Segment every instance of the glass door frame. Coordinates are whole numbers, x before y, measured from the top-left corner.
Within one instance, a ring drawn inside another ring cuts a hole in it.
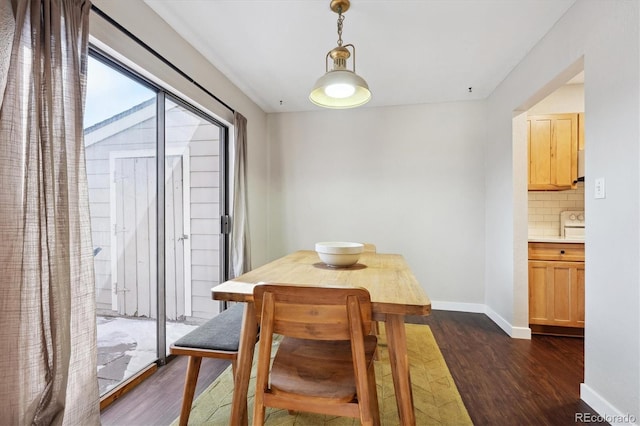
[[[230,170],[229,164],[230,150],[229,126],[206,112],[192,105],[176,94],[171,92],[126,66],[94,45],[90,44],[89,49],[90,56],[117,71],[148,88],[156,93],[156,181],[156,224],[157,228],[156,249],[157,256],[156,261],[157,284],[156,291],[157,314],[156,323],[157,331],[156,335],[157,365],[165,365],[169,357],[166,350],[166,274],[165,241],[166,237],[165,208],[165,176],[166,172],[165,161],[166,148],[165,131],[165,103],[169,100],[195,115],[217,126],[220,130],[219,141],[219,148],[220,192],[219,196],[220,212],[219,275],[219,282],[225,282],[229,276],[229,258],[230,236],[228,231],[223,227],[224,219],[229,215],[230,195],[228,174]]]

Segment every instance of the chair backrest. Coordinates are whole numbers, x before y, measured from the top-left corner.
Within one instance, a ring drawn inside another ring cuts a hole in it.
[[[363,249],[364,252],[369,252],[376,253],[377,251],[375,244],[369,243],[364,243],[363,246],[364,246]]]
[[[320,287],[280,284],[265,284],[254,287],[254,300],[258,321],[267,327],[272,323],[272,330],[262,330],[266,333],[274,333],[297,338],[320,340],[350,340],[353,334],[359,331],[364,335],[370,334],[371,326],[371,304],[369,292],[363,288],[333,287]]]

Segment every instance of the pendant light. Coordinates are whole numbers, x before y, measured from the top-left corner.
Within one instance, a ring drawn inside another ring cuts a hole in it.
[[[331,10],[338,14],[337,28],[338,32],[338,46],[328,52],[325,58],[325,74],[317,80],[309,96],[310,101],[322,107],[337,109],[351,108],[363,105],[371,99],[371,93],[365,80],[355,73],[355,48],[351,43],[343,46],[342,31],[344,18],[343,14],[350,8],[350,0],[332,0],[330,4]],[[347,60],[352,56],[349,46],[353,53],[353,71],[347,68]],[[328,61],[330,57],[333,62],[333,69],[329,70]]]

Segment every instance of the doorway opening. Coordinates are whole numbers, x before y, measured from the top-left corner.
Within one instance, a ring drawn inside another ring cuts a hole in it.
[[[514,209],[519,226],[516,230],[516,250],[522,250],[521,255],[516,254],[516,281],[514,291],[517,309],[526,314],[530,330],[535,333],[584,336],[584,219],[588,214],[584,208],[584,178],[578,179],[578,158],[585,158],[577,152],[584,150],[585,142],[583,127],[585,118],[584,97],[584,64],[581,58],[537,92],[515,112],[513,120],[514,180],[517,188]],[[578,235],[575,229],[570,237],[564,231],[567,213],[574,213],[576,223],[582,220],[582,234]]]

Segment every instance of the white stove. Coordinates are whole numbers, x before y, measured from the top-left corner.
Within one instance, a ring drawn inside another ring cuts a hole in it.
[[[560,233],[563,238],[584,238],[585,232],[585,218],[584,211],[564,211],[560,213]]]

